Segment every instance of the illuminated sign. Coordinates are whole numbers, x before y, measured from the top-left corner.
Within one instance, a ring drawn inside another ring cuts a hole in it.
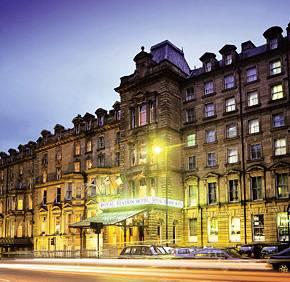
[[[130,199],[124,199],[108,202],[100,202],[99,204],[101,209],[113,208],[124,207],[136,206],[147,205],[159,205],[166,206],[166,200],[165,198],[153,197],[144,197],[146,198]],[[168,207],[183,208],[183,201],[168,199]]]

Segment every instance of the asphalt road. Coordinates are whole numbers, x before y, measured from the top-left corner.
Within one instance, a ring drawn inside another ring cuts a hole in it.
[[[65,282],[67,281],[72,282],[76,281],[81,282],[108,282],[110,281],[115,282],[119,281],[134,282],[150,281],[154,282],[205,281],[255,281],[268,282],[273,281],[286,282],[290,282],[290,274],[281,273],[270,271],[250,271],[202,269],[173,268],[159,267],[146,267],[108,266],[68,265],[22,264],[12,264],[0,264],[0,282]]]

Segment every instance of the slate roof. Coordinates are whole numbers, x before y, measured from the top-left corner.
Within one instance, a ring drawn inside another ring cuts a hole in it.
[[[190,69],[188,64],[184,57],[184,54],[182,50],[181,50],[169,41],[167,40],[166,40],[162,42],[155,45],[150,48],[150,52],[153,57],[151,58],[157,63],[159,63],[164,60],[168,60],[169,61],[176,66],[182,71],[186,74],[189,75],[190,73]]]

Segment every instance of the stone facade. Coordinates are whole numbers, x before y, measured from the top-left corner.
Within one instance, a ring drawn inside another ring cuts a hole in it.
[[[44,129],[36,143],[32,142],[0,155],[0,244],[2,251],[32,248],[32,242],[37,253],[60,250],[71,252],[79,250],[95,250],[99,242],[103,251],[116,250],[126,243],[147,242],[174,245],[198,245],[231,246],[248,242],[264,241],[268,242],[289,240],[289,220],[287,212],[289,205],[289,179],[290,173],[289,122],[290,26],[284,38],[280,27],[269,28],[264,34],[267,43],[257,48],[251,41],[243,42],[239,54],[234,45],[226,45],[219,51],[223,59],[217,60],[215,54],[206,52],[201,58],[202,67],[191,71],[181,50],[168,41],[152,46],[149,53],[143,50],[134,57],[136,68],[133,74],[122,77],[120,85],[115,89],[120,94],[120,102],[115,103],[109,113],[103,109],[98,109],[95,115],[87,114],[73,118],[74,127],[70,130],[56,124],[54,134]],[[100,237],[95,234],[89,222],[104,222]]]

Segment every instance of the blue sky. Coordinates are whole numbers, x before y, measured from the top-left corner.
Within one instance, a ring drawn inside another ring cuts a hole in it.
[[[148,51],[152,45],[167,39],[184,50],[186,58],[191,68],[200,66],[199,57],[206,51],[217,53],[225,43],[236,44],[239,52],[241,42],[252,40],[257,46],[265,43],[262,33],[270,26],[280,25],[284,31],[290,20],[290,1],[247,1],[220,1],[206,0],[202,1],[150,0],[118,0],[0,0],[0,148],[1,152],[38,138],[42,129],[52,130],[56,122],[72,128],[71,120],[78,114],[94,113],[97,108],[102,107],[109,110],[118,97],[113,88],[119,85],[120,77],[132,73],[134,69],[133,57],[139,52],[143,44]]]

